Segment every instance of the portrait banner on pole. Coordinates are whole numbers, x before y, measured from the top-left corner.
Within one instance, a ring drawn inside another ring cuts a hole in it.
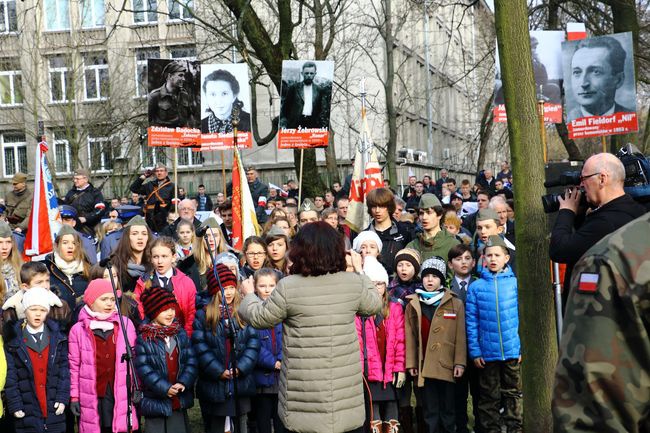
[[[184,147],[198,147],[200,143],[200,63],[196,61],[173,59],[147,59],[148,103],[148,110],[149,126],[147,132],[149,146]]]
[[[544,122],[549,123],[560,123],[562,119],[562,103],[561,92],[563,75],[561,50],[565,35],[563,31],[530,31],[530,38],[533,69],[536,87],[537,100],[544,100]],[[496,70],[496,78],[493,114],[495,122],[507,122],[507,117],[504,99],[502,82],[500,76],[500,67],[497,47],[495,66]]]
[[[281,98],[278,137],[278,149],[308,148],[327,147],[329,140],[330,107],[334,74],[334,61],[292,61],[284,60],[282,67]]]
[[[233,118],[236,113],[238,118],[237,135],[237,144],[239,148],[252,148],[253,141],[251,115],[251,94],[249,84],[248,68],[246,64],[201,64],[201,147],[196,149],[201,151],[214,150],[225,150],[232,149],[234,145]]]
[[[633,51],[632,33],[628,32],[564,42],[562,46],[567,123],[570,138],[574,139],[631,133],[639,130],[638,126]]]

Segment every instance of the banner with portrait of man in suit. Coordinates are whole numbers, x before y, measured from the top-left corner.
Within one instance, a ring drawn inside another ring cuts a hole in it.
[[[237,144],[239,148],[251,148],[253,141],[251,123],[251,95],[249,81],[248,66],[243,63],[238,64],[201,64],[201,151],[233,149],[234,143],[234,127],[237,122]]]
[[[283,61],[282,70],[281,98],[278,139],[278,149],[306,148],[327,147],[329,139],[329,129],[330,107],[334,74],[334,61],[323,61],[302,60],[298,61]]]
[[[562,46],[567,123],[570,139],[631,133],[638,130],[638,122],[636,110],[636,91],[634,67],[632,33],[628,32],[564,42]]]

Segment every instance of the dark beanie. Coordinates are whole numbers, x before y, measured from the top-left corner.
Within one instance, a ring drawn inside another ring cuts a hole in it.
[[[170,308],[178,309],[178,303],[173,293],[157,286],[152,286],[152,287],[145,289],[140,296],[140,300],[143,306],[145,314],[150,320],[154,320],[160,313]]]
[[[395,268],[400,261],[407,261],[412,264],[415,270],[415,275],[419,275],[421,264],[421,257],[418,251],[414,249],[410,248],[405,248],[399,251],[398,251],[395,257]]]
[[[234,286],[237,287],[237,278],[229,268],[225,264],[218,263],[216,266],[216,270],[222,287]],[[207,279],[207,286],[209,294],[213,296],[220,290],[218,281],[214,274],[212,267],[208,272]]]

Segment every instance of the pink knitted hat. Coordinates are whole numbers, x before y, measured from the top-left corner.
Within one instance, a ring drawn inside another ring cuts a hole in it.
[[[107,293],[113,293],[112,287],[110,281],[103,279],[95,279],[90,282],[87,287],[84,293],[83,298],[85,304],[90,306],[94,303],[96,299]],[[121,295],[121,291],[117,290],[117,294],[119,298]]]

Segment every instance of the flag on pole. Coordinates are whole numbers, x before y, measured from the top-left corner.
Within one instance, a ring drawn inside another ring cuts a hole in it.
[[[586,27],[584,23],[579,23],[571,22],[567,24],[567,29],[566,27],[567,35],[567,41],[581,40],[587,37]]]
[[[242,250],[244,241],[247,237],[258,235],[260,231],[256,216],[256,212],[251,193],[245,175],[238,148],[234,147],[233,165],[232,174],[232,214],[233,218],[232,239],[232,247],[237,250]]]
[[[269,188],[274,189],[276,189],[281,197],[288,197],[288,192],[285,191],[280,187],[272,183],[269,183]]]
[[[366,195],[372,190],[378,188],[383,187],[383,180],[380,167],[371,137],[366,114],[364,82],[362,80],[361,89],[361,99],[362,103],[361,112],[361,120],[362,124],[360,142],[356,149],[355,156],[354,169],[351,181],[348,212],[345,223],[353,230],[359,232],[365,229],[369,223],[369,216],[366,209]]]
[[[46,157],[48,146],[44,139],[38,145],[36,153],[35,166],[34,195],[29,223],[28,224],[28,231],[24,247],[25,251],[25,255],[31,257],[43,255],[53,251],[53,245],[55,237],[61,226],[61,222],[56,193],[54,189]]]

